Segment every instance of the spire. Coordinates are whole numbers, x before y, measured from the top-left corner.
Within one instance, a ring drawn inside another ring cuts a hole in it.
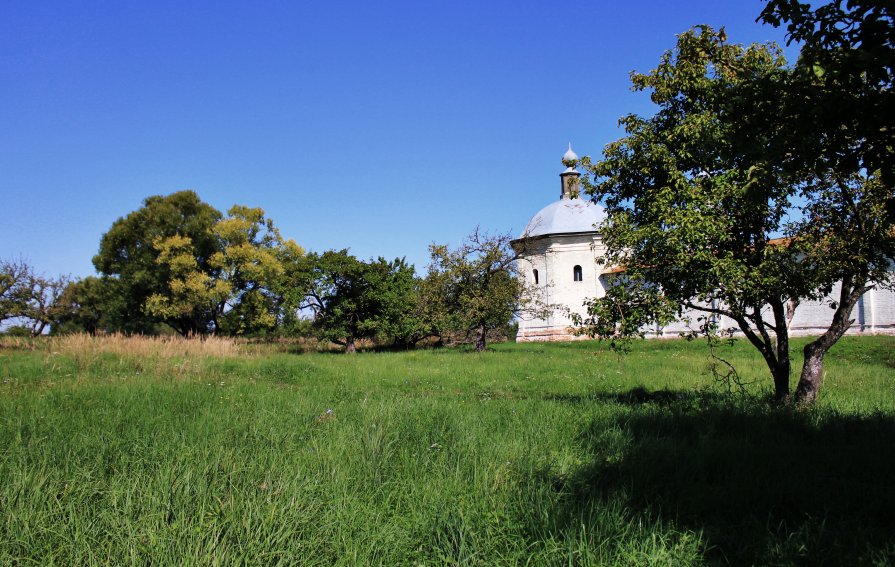
[[[561,180],[561,199],[578,198],[580,191],[579,180],[580,174],[575,167],[578,161],[578,155],[571,149],[571,143],[569,143],[568,149],[562,158],[562,163],[566,166],[566,170],[560,174]]]

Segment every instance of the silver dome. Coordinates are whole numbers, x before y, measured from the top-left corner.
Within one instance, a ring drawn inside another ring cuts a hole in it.
[[[591,232],[595,232],[606,217],[605,209],[589,200],[578,198],[571,199],[560,199],[541,209],[531,220],[519,238],[556,234]]]

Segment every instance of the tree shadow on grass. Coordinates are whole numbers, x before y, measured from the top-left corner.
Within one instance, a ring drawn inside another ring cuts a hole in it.
[[[710,391],[691,391],[681,392],[666,390],[650,391],[642,387],[638,387],[627,391],[614,393],[598,392],[590,394],[547,394],[542,398],[549,401],[577,404],[600,402],[605,403],[612,403],[635,407],[649,405],[665,407],[674,406],[685,407],[708,402],[715,404],[729,400],[731,396]]]
[[[553,480],[565,494],[554,517],[577,523],[592,510],[622,495],[632,516],[672,522],[675,526],[703,533],[707,562],[723,564],[792,564],[821,565],[891,564],[895,559],[895,419],[887,414],[865,417],[845,415],[826,410],[797,411],[773,407],[757,400],[667,392],[649,393],[639,389],[604,399],[627,406],[621,417],[594,421],[582,430],[580,440],[591,462],[570,476]]]

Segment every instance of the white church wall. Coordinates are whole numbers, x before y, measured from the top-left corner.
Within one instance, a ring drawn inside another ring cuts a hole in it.
[[[558,237],[550,246],[547,252],[548,261],[551,265],[550,282],[554,302],[568,307],[568,312],[557,312],[555,323],[568,325],[572,324],[571,314],[576,313],[583,316],[587,313],[583,303],[589,298],[603,295],[604,291],[599,281],[598,266],[594,263],[593,237],[589,236]],[[575,266],[581,268],[581,281],[575,281]]]
[[[846,334],[895,334],[895,291],[879,287],[866,293],[855,306],[850,317],[854,321]],[[796,308],[789,330],[790,336],[806,336],[819,335],[827,330],[832,321],[834,310],[831,303],[838,299],[841,284],[836,284],[830,294],[820,300],[803,300]],[[651,329],[643,329],[648,336],[673,338],[698,328],[701,323],[699,318],[711,315],[695,310],[686,310],[679,319],[659,330]],[[714,316],[721,330],[734,329],[734,336],[743,336],[736,321],[726,316]],[[762,313],[766,320],[773,320],[767,307]]]
[[[547,319],[531,319],[521,318],[519,340],[569,340],[574,338],[567,329],[573,324],[572,313],[586,316],[585,300],[604,294],[600,278],[601,267],[595,263],[595,237],[592,233],[548,236],[529,240],[524,243],[525,251],[519,269],[527,284],[534,284],[533,270],[538,270],[538,282],[536,286],[542,293],[541,298],[546,304],[563,306],[553,310]],[[575,281],[575,266],[581,266],[581,281]]]

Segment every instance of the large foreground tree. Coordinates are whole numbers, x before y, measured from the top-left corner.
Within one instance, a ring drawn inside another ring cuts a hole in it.
[[[796,391],[796,399],[809,402],[815,398],[822,382],[823,356],[851,325],[851,310],[862,294],[875,286],[891,286],[895,241],[895,60],[895,4],[889,0],[837,0],[818,6],[794,0],[770,0],[759,18],[775,26],[786,25],[789,41],[801,43],[800,57],[792,73],[789,102],[781,115],[786,128],[777,156],[792,177],[806,180],[801,197],[807,201],[805,220],[796,232],[815,254],[805,258],[825,268],[824,289],[832,280],[841,280],[832,326],[804,349],[805,362]]]
[[[823,355],[848,328],[855,303],[872,285],[888,283],[893,249],[893,218],[886,212],[892,191],[877,172],[793,164],[793,148],[804,143],[792,132],[807,99],[812,100],[816,82],[788,67],[776,45],[739,46],[727,43],[724,33],[702,26],[679,36],[676,48],[663,55],[657,70],[632,76],[635,91],[649,91],[658,109],[653,117],[627,116],[620,120],[627,136],[605,147],[604,159],[595,163],[584,158],[586,192],[605,205],[609,216],[602,232],[608,249],[605,262],[626,267],[627,273],[608,288],[606,297],[592,300],[583,330],[595,336],[627,337],[641,334],[646,325],[662,324],[686,313],[699,313],[695,327],[707,336],[730,331],[718,328],[719,317],[727,317],[761,353],[773,375],[775,396],[781,400],[790,396],[789,322],[800,300],[824,298],[838,285],[830,330],[808,346],[797,401],[813,401],[820,386]]]

